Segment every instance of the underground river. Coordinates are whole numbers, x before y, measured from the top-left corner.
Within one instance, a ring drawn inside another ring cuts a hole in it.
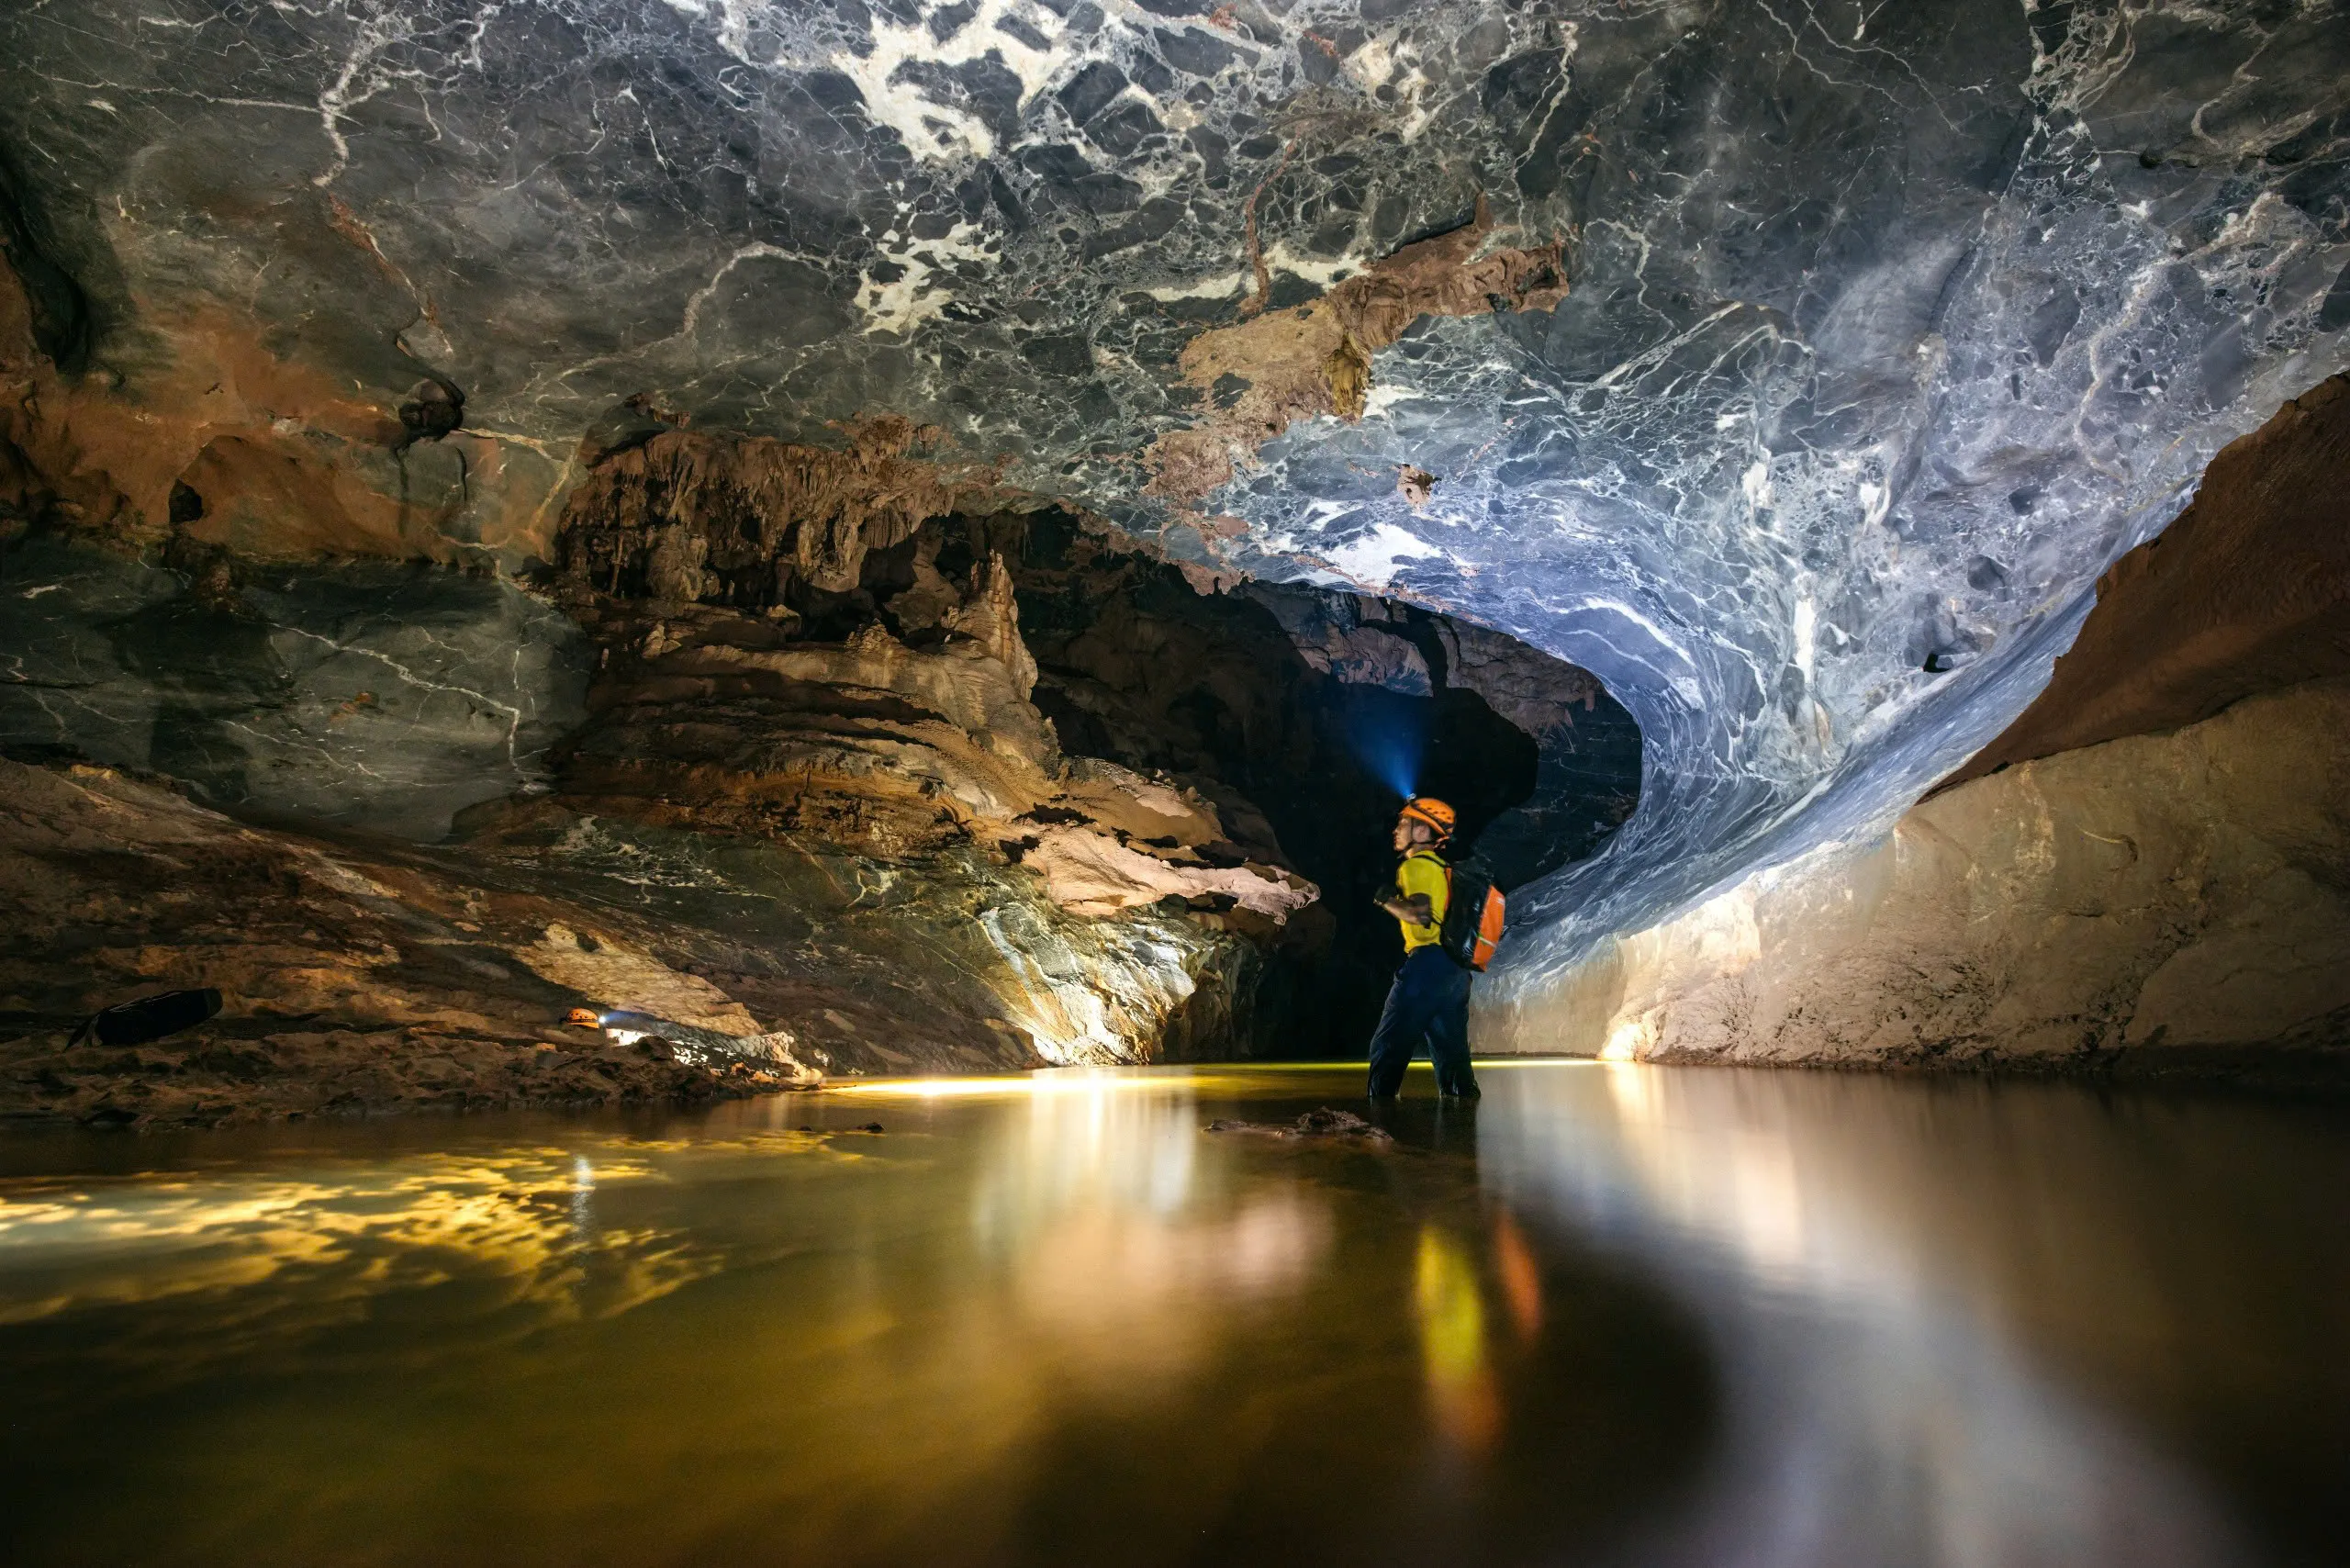
[[[1439,1110],[1417,1065],[1389,1144],[1203,1131],[1215,1118],[1281,1123],[1319,1104],[1355,1105],[1357,1068],[1070,1070],[1019,1079],[900,1081],[666,1114],[306,1124],[233,1135],[16,1137],[0,1148],[1,1560],[26,1563],[1104,1562],[1589,1562],[1792,1565],[2318,1563],[2350,1533],[2350,1142],[2343,1109],[2037,1084],[1521,1061],[1489,1066],[1481,1105]]]

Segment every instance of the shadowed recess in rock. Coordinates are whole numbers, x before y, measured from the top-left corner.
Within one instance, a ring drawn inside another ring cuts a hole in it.
[[[1234,976],[1226,1042],[1202,1027],[1152,1045],[1146,1031],[1117,1050],[1315,1053],[1359,1048],[1396,954],[1393,924],[1371,907],[1393,870],[1386,834],[1402,797],[1360,761],[1355,743],[1371,729],[1425,736],[1419,786],[1455,800],[1469,840],[1491,824],[1497,872],[1513,887],[1592,848],[1628,814],[1638,790],[1639,732],[1587,674],[1499,637],[1411,608],[1295,586],[1209,591],[1065,511],[951,512],[911,528],[884,521],[852,550],[855,566],[800,570],[803,534],[733,526],[740,478],[689,502],[655,471],[631,464],[579,492],[565,521],[566,600],[603,645],[590,724],[562,748],[561,804],[724,833],[823,841],[892,863],[912,880],[953,884],[974,855],[1034,872],[1060,909],[1097,919],[1150,907],[1178,915],[1214,949],[1270,951]],[[791,447],[732,456],[703,442],[709,471],[739,476],[742,462],[796,465]],[[719,564],[685,580],[632,564],[688,558]],[[1048,987],[1091,985],[1081,966]]]

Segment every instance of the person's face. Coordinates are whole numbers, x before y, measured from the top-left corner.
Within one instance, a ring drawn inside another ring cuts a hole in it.
[[[1393,837],[1393,846],[1398,853],[1406,853],[1416,846],[1432,840],[1433,834],[1426,825],[1415,819],[1398,819]]]

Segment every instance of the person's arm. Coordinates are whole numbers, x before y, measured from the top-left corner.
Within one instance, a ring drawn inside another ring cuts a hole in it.
[[[1434,926],[1432,900],[1426,894],[1416,894],[1406,898],[1396,896],[1382,900],[1380,906],[1384,912],[1402,922],[1422,927]]]
[[[1408,857],[1397,871],[1397,884],[1382,902],[1385,911],[1407,925],[1426,931],[1438,927],[1440,913],[1437,901],[1447,889],[1447,874],[1441,864],[1428,857]]]

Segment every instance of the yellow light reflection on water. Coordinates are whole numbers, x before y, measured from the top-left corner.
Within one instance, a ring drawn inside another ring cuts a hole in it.
[[[1464,1449],[1483,1452],[1498,1435],[1501,1423],[1500,1403],[1487,1356],[1483,1305],[1473,1258],[1460,1241],[1433,1225],[1421,1229],[1416,1265],[1414,1300],[1420,1334],[1426,1379],[1433,1413],[1442,1435]]]
[[[379,1163],[350,1162],[308,1171],[157,1174],[105,1182],[0,1182],[0,1325],[28,1322],[92,1308],[173,1300],[177,1325],[189,1332],[159,1355],[229,1355],[270,1336],[357,1319],[366,1302],[397,1291],[425,1289],[460,1280],[532,1322],[612,1316],[713,1271],[716,1260],[660,1230],[596,1225],[592,1205],[599,1185],[657,1181],[653,1168],[614,1147],[594,1160],[568,1149],[527,1148],[476,1154],[415,1154]],[[115,1352],[125,1360],[144,1353],[140,1343],[122,1342]]]
[[[1239,1092],[1261,1087],[1270,1077],[1304,1073],[1361,1074],[1366,1066],[1359,1060],[1221,1064],[1210,1069],[1050,1068],[1026,1073],[967,1076],[845,1078],[828,1080],[822,1087],[823,1094],[933,1099],[936,1098],[1166,1092],[1176,1088],[1196,1092]],[[1506,1058],[1474,1061],[1476,1070],[1604,1066],[1593,1058]],[[1429,1063],[1415,1062],[1411,1070],[1416,1076],[1432,1071]]]
[[[822,1092],[826,1094],[934,1099],[939,1098],[1060,1094],[1094,1095],[1112,1092],[1164,1091],[1169,1086],[1168,1079],[1121,1078],[1105,1071],[1095,1077],[1091,1070],[1049,1070],[1036,1074],[968,1077],[848,1079],[826,1081]]]

